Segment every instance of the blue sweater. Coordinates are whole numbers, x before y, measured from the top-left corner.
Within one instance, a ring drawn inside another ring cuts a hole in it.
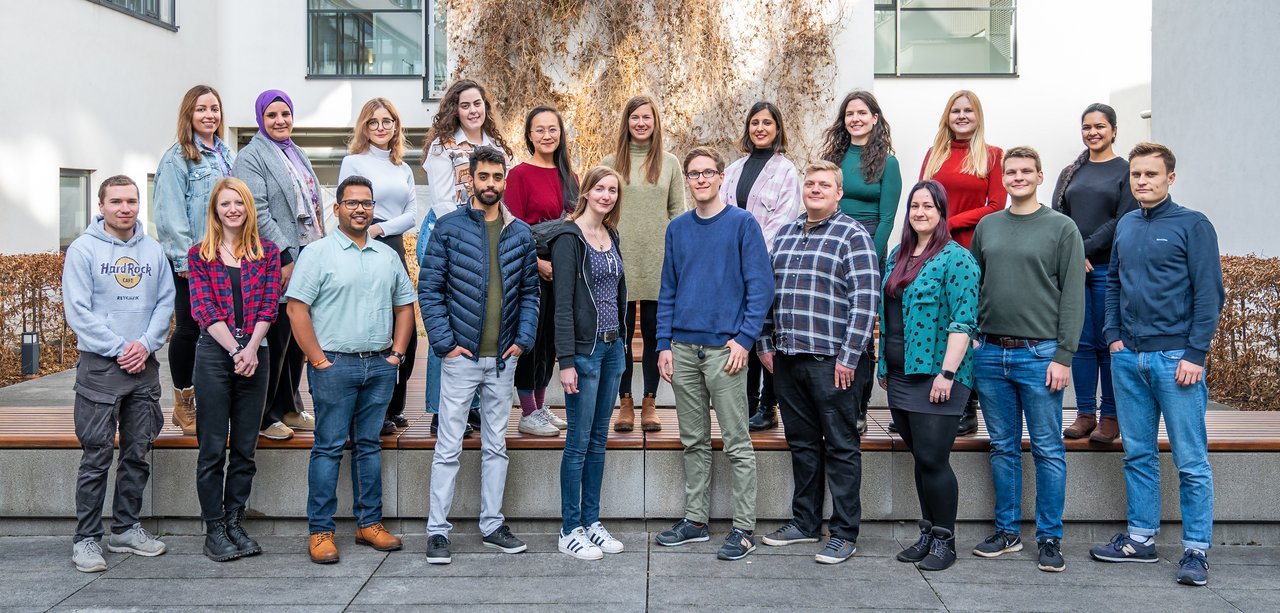
[[[730,338],[749,350],[761,334],[765,316],[773,298],[772,268],[762,231],[751,213],[739,208],[726,206],[721,212],[708,219],[699,218],[695,209],[685,212],[670,222],[666,231],[665,247],[657,314],[657,350],[670,350],[672,341],[707,346],[724,346]]]
[[[1183,360],[1203,366],[1225,300],[1216,231],[1204,214],[1181,206],[1169,198],[1155,207],[1138,209],[1124,215],[1117,224],[1107,281],[1104,339],[1109,344],[1120,339],[1132,351],[1163,351],[1184,350]]]

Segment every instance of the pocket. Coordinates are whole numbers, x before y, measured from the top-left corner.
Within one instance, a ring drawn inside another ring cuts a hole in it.
[[[1159,355],[1165,359],[1177,362],[1182,360],[1186,350],[1178,350],[1158,351]]]
[[[1043,359],[1050,359],[1054,356],[1058,344],[1057,341],[1043,341],[1029,348],[1029,350],[1035,357]]]

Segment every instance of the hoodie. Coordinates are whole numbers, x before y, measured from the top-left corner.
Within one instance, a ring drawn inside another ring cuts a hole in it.
[[[76,332],[78,350],[112,358],[120,356],[128,344],[138,339],[152,355],[162,347],[167,337],[175,299],[175,289],[168,261],[160,244],[146,235],[140,222],[136,222],[134,233],[130,240],[123,241],[106,231],[104,218],[99,215],[71,245],[66,252],[62,281],[65,314],[69,326]]]
[[[590,355],[594,353],[598,332],[599,308],[615,308],[618,312],[618,322],[624,322],[625,328],[627,297],[625,271],[619,278],[616,305],[597,305],[591,287],[592,272],[586,251],[588,247],[580,228],[573,221],[563,221],[549,239],[553,271],[554,323],[555,352],[561,369],[575,367],[575,354]],[[617,230],[609,230],[610,236],[621,251]]]

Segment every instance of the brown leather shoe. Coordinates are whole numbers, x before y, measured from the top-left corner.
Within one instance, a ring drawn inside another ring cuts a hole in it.
[[[387,531],[381,522],[365,527],[357,529],[355,539],[357,544],[368,545],[379,551],[391,551],[400,550],[402,546],[402,540]]]
[[[649,394],[645,394],[642,400],[641,421],[642,430],[646,432],[656,432],[661,430],[661,422],[656,413],[656,396]]]
[[[614,432],[629,432],[633,430],[634,426],[634,403],[631,394],[623,394],[620,399],[618,413],[613,425]]]
[[[1089,414],[1077,414],[1073,423],[1062,432],[1064,437],[1070,439],[1079,439],[1090,435],[1094,430],[1097,425],[1096,416]]]
[[[1099,421],[1096,428],[1090,436],[1090,440],[1101,443],[1112,443],[1121,435],[1116,416],[1103,416]]]
[[[194,390],[194,386],[183,389],[174,387],[174,394],[175,406],[171,418],[171,423],[181,429],[183,435],[192,436],[196,434],[196,412]]]
[[[339,562],[339,553],[334,540],[334,532],[321,532],[312,534],[309,536],[309,553],[311,561],[318,564],[329,564]]]

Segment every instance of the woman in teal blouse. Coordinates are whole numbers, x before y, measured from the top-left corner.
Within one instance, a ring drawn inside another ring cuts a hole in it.
[[[915,480],[922,514],[920,540],[898,554],[897,560],[916,563],[922,570],[944,570],[956,561],[954,531],[959,488],[948,460],[958,423],[973,384],[972,341],[975,336],[980,271],[970,252],[951,239],[947,224],[947,200],[944,188],[936,181],[924,180],[911,189],[900,244],[888,258],[880,310],[881,334],[878,375],[881,386],[886,388],[894,420],[915,461]]]

